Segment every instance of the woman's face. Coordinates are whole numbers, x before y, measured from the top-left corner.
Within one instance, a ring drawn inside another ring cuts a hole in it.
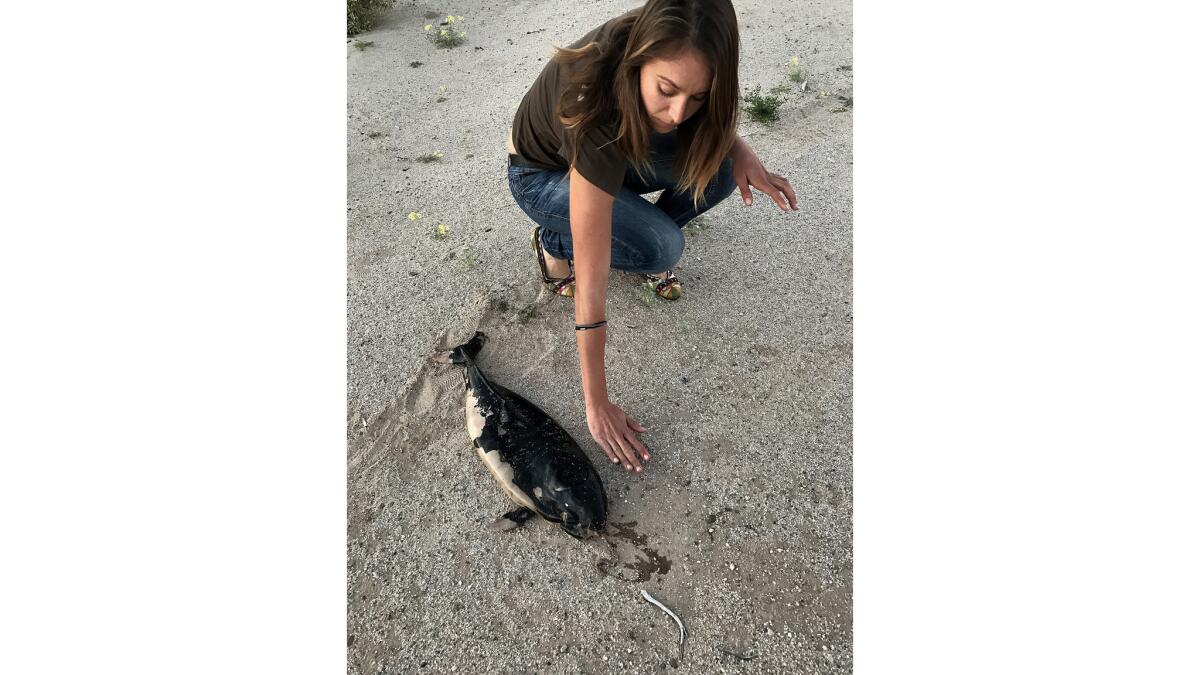
[[[669,59],[655,59],[648,62],[640,69],[640,89],[643,104],[656,133],[667,133],[692,116],[703,104],[711,87],[712,73],[699,53],[690,48]]]

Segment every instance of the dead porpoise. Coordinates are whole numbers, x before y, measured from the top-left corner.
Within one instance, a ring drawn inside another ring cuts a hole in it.
[[[602,532],[607,519],[607,497],[597,471],[574,439],[543,411],[519,395],[487,380],[474,360],[488,338],[478,331],[471,340],[435,357],[438,362],[464,365],[466,425],[478,455],[504,491],[519,507],[501,516],[488,527],[497,530],[510,530],[529,520],[535,512],[547,520],[558,524],[568,534],[581,540]]]

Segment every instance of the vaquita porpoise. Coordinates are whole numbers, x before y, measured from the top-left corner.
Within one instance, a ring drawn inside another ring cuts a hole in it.
[[[602,532],[607,519],[607,497],[597,471],[574,439],[547,414],[519,395],[486,379],[474,360],[488,338],[478,331],[471,340],[435,357],[438,362],[464,365],[466,425],[477,454],[503,490],[520,507],[501,516],[488,527],[495,530],[510,530],[529,520],[535,512],[547,520],[556,523],[571,536],[583,539]]]

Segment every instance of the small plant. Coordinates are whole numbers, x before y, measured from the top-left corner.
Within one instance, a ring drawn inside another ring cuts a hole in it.
[[[362,51],[368,47],[373,45],[375,43],[372,41],[366,41],[354,40],[354,46],[357,50]]]
[[[811,76],[807,69],[800,65],[798,56],[794,56],[789,62],[788,67],[788,78],[792,81],[800,84],[800,89],[802,92],[806,90]]]
[[[437,92],[437,97],[435,100],[436,103],[440,103],[446,101],[447,99],[446,95],[448,90],[447,86],[443,84],[444,85],[439,85]]]
[[[432,24],[424,24],[424,30],[428,39],[438,48],[451,48],[459,46],[466,42],[467,33],[457,29],[454,24],[463,22],[463,16],[447,15],[445,20],[436,27]]]
[[[777,109],[785,102],[782,97],[769,94],[765,95],[761,93],[761,86],[757,85],[742,98],[749,104],[744,109],[755,121],[767,123],[777,121],[778,117]]]
[[[439,151],[433,151],[433,152],[417,157],[416,161],[424,163],[429,163],[441,160],[444,155]]]
[[[416,222],[422,218],[422,214],[418,212],[409,212],[407,215],[408,220],[412,222]]]
[[[462,260],[466,269],[471,270],[475,267],[478,261],[477,255],[474,250],[468,250],[464,252]]]
[[[439,223],[436,228],[434,236],[438,239],[443,239],[448,236],[449,231],[447,227],[444,223]]]
[[[347,35],[352,36],[372,28],[377,24],[378,20],[385,12],[393,7],[395,0],[347,0]]]
[[[658,282],[647,280],[642,283],[638,298],[641,303],[647,307],[654,306],[658,299],[656,291]]]
[[[684,227],[684,234],[692,236],[702,233],[709,225],[708,220],[703,216],[697,216],[687,223]]]
[[[532,304],[527,305],[519,310],[516,315],[516,319],[519,324],[524,325],[537,316],[537,305],[530,303]]]

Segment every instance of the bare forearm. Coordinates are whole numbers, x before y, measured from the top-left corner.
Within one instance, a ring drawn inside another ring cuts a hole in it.
[[[606,318],[606,297],[609,263],[611,256],[610,222],[607,228],[594,227],[594,230],[605,230],[603,240],[596,240],[596,232],[587,232],[582,240],[573,236],[575,251],[576,294],[575,299],[575,319],[577,324],[590,324]],[[608,400],[605,372],[605,345],[607,326],[576,332],[585,404],[591,405]]]
[[[576,285],[575,300],[575,319],[577,324],[589,324],[606,319],[606,302],[608,278],[611,259],[611,202],[590,206],[583,200],[572,200],[570,213]],[[608,400],[605,372],[605,342],[607,327],[576,331],[585,404],[591,406]]]

